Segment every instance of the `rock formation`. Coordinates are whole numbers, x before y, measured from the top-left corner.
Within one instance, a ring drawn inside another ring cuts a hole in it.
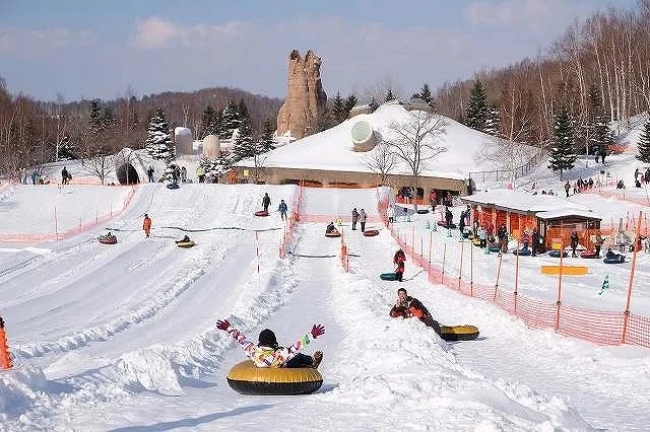
[[[310,50],[308,50],[303,60],[297,50],[293,50],[289,57],[288,95],[279,111],[277,121],[277,136],[290,130],[291,136],[299,139],[317,132],[317,124],[323,113],[327,101],[327,97],[322,87],[320,72],[321,59]]]

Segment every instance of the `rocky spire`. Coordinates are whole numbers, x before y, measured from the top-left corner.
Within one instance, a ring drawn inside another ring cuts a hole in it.
[[[297,50],[293,50],[289,57],[288,91],[287,96],[278,114],[277,123],[277,135],[290,131],[292,136],[299,139],[317,132],[317,123],[323,112],[327,101],[327,97],[322,87],[320,72],[321,59],[310,50],[308,50],[303,60]]]

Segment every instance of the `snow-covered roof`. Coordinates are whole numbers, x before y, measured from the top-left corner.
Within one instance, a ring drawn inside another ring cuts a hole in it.
[[[371,114],[360,114],[328,130],[301,139],[274,150],[266,154],[265,167],[328,170],[369,173],[374,172],[368,165],[378,147],[367,152],[356,152],[352,150],[351,128],[359,121],[365,121],[372,125],[374,131],[379,133],[384,139],[394,133],[390,128],[391,124],[408,123],[418,111],[408,111],[400,103],[391,101],[382,105]],[[469,172],[492,169],[477,157],[481,149],[492,140],[490,136],[467,127],[449,118],[441,117],[444,121],[446,133],[442,134],[436,138],[433,144],[447,146],[447,151],[426,162],[426,166],[420,174],[425,177],[439,177],[463,180],[467,178]],[[411,170],[400,160],[390,174],[411,175]],[[251,159],[240,161],[237,166],[250,167],[255,164]]]
[[[593,212],[587,206],[567,201],[566,199],[553,195],[534,195],[507,189],[496,189],[461,198],[467,202],[495,206],[523,212],[531,212],[546,219],[568,216],[582,216],[592,218],[600,219],[599,215]]]

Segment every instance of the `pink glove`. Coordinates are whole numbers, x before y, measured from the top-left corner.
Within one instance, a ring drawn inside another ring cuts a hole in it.
[[[216,327],[221,330],[226,331],[227,331],[230,326],[230,324],[228,320],[218,320],[216,324]]]
[[[320,324],[316,325],[314,325],[311,331],[311,335],[315,338],[325,333],[325,327]]]

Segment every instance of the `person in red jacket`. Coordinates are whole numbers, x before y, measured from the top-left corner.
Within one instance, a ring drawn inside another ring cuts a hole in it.
[[[406,257],[404,251],[400,248],[394,255],[393,263],[397,266],[395,271],[396,279],[397,281],[402,282],[403,278],[403,274],[405,269],[405,265]]]
[[[147,214],[144,215],[143,225],[143,229],[145,232],[147,239],[150,235],[150,232],[152,221]]]
[[[396,302],[388,314],[393,318],[400,317],[408,318],[415,317],[419,318],[424,324],[432,328],[439,336],[441,333],[440,324],[435,320],[434,320],[426,307],[416,298],[408,296],[407,292],[404,288],[398,289],[398,297]]]

